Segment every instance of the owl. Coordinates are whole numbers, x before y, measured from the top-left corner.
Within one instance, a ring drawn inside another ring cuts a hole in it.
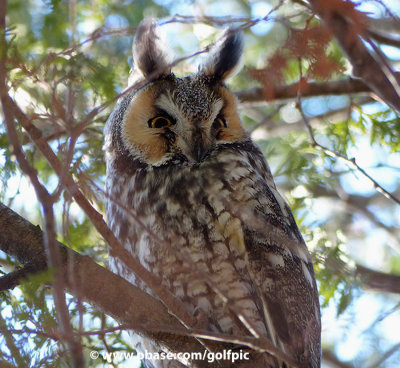
[[[243,51],[242,34],[229,28],[210,49],[195,74],[178,77],[171,72],[168,48],[161,40],[155,20],[144,20],[137,29],[133,49],[134,65],[130,79],[132,90],[122,97],[106,123],[104,148],[107,168],[105,205],[108,224],[115,235],[134,258],[161,280],[163,286],[182,302],[189,313],[201,317],[208,331],[236,336],[262,335],[293,360],[299,368],[320,367],[320,312],[317,287],[310,256],[290,209],[276,188],[270,169],[262,153],[243,128],[238,112],[238,101],[224,83],[238,69]],[[110,268],[132,283],[147,291],[147,287],[119,260],[110,256]],[[250,367],[289,367],[286,363],[265,352],[251,363]],[[134,340],[137,351],[159,351],[163,348],[137,335]],[[190,362],[152,360],[145,363],[150,367],[169,367],[192,366]],[[231,366],[241,366],[239,361]]]

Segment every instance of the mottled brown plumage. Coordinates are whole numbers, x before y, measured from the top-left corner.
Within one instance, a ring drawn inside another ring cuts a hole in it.
[[[161,278],[164,285],[185,304],[190,313],[197,314],[200,310],[207,318],[209,331],[240,335],[250,335],[250,331],[238,317],[238,311],[259,335],[268,337],[271,342],[297,362],[299,367],[320,367],[320,317],[317,288],[310,256],[288,206],[277,190],[264,156],[248,136],[241,125],[235,97],[224,85],[224,81],[237,65],[242,51],[241,35],[229,30],[216,46],[198,74],[179,79],[168,71],[165,52],[156,52],[155,24],[147,20],[140,27],[133,58],[141,62],[134,70],[132,80],[145,79],[146,85],[121,99],[107,123],[105,130],[105,147],[107,166],[107,191],[109,196],[106,200],[107,220],[112,230],[126,248],[148,269]],[[110,265],[112,269],[133,283],[145,288],[123,264],[111,258]],[[260,366],[271,367],[286,366],[266,353]],[[138,338],[136,343],[138,348],[150,349],[151,343]],[[167,366],[165,362],[148,362],[149,366]],[[178,363],[169,362],[171,367]]]

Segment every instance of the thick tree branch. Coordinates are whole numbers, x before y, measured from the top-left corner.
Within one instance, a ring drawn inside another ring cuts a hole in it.
[[[186,330],[167,310],[163,304],[151,296],[132,285],[125,280],[93,262],[89,257],[80,255],[58,242],[65,267],[62,271],[66,273],[66,290],[76,296],[78,292],[75,285],[71,285],[71,279],[79,282],[79,294],[85,301],[103,311],[121,323],[154,340],[173,351],[203,351],[204,347],[197,341],[187,336],[175,337],[174,331],[181,335]],[[21,263],[28,266],[36,272],[46,269],[46,259],[44,250],[42,233],[39,227],[33,225],[0,203],[0,229],[8,229],[0,232],[0,249],[14,257]],[[366,287],[383,291],[400,293],[400,276],[374,271],[362,266],[357,266],[356,275]],[[162,333],[156,332],[154,326],[164,326],[160,330],[170,331]],[[215,343],[214,347],[222,349],[225,344]],[[247,339],[238,337],[237,341],[243,343]],[[252,338],[252,342],[256,347],[258,342]],[[66,268],[67,260],[72,263]],[[207,337],[206,333],[201,336]],[[150,327],[147,331],[146,326]],[[189,329],[188,334],[192,333]]]
[[[197,340],[200,338],[214,341],[207,341],[207,347],[215,351],[230,348],[232,342],[243,345],[261,352],[270,352],[295,366],[291,359],[274,346],[265,338],[257,339],[251,336],[239,336],[217,335],[207,331],[189,330],[181,324],[177,320],[162,303],[117,275],[98,265],[90,257],[84,256],[57,242],[62,259],[66,290],[73,295],[81,298],[86,302],[96,307],[136,332],[151,339],[161,346],[176,352],[204,352],[204,346]],[[0,202],[0,229],[5,229],[9,231],[0,231],[0,249],[11,256],[16,258],[19,262],[30,267],[33,272],[39,272],[46,269],[46,258],[43,243],[43,235],[40,229],[21,217]],[[254,360],[241,362],[237,367],[252,367],[256,364]],[[214,364],[208,363],[207,367],[231,365],[231,363],[219,361]]]
[[[351,8],[351,4],[341,0],[330,1],[328,5],[323,0],[309,0],[315,13],[319,16],[332,32],[340,46],[347,55],[353,67],[353,71],[354,75],[359,77],[384,101],[400,113],[400,78],[396,76],[386,60],[368,37],[365,21],[362,14]],[[363,39],[369,43],[373,50],[368,49],[364,43]]]
[[[184,351],[205,350],[202,346],[192,338],[185,338],[177,339],[168,334],[147,333],[143,328],[146,324],[158,325],[167,325],[173,328],[182,327],[168,311],[162,303],[115,274],[98,265],[86,256],[82,256],[59,242],[57,244],[59,248],[63,263],[66,283],[66,290],[73,295],[81,297],[87,302],[108,314],[121,323],[134,327],[136,331],[159,342],[162,346],[166,346],[174,351]],[[43,234],[39,227],[30,223],[1,203],[0,205],[0,249],[9,255],[16,258],[22,265],[29,267],[32,272],[39,272],[47,269],[47,264],[43,242]],[[78,282],[79,290],[73,285]]]

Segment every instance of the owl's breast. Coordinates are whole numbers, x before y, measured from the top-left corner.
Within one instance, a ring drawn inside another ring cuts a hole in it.
[[[260,328],[264,328],[258,312],[259,306],[250,296],[255,291],[246,267],[246,257],[242,221],[235,208],[243,208],[246,202],[247,208],[255,208],[257,204],[255,182],[260,179],[256,171],[251,168],[245,157],[234,153],[225,153],[205,161],[198,166],[161,167],[139,170],[130,178],[115,174],[114,179],[119,182],[118,200],[124,205],[124,209],[113,209],[119,212],[118,221],[109,221],[112,229],[128,249],[143,265],[161,278],[166,286],[192,309],[200,308],[207,312],[214,311],[215,328],[227,332],[233,325],[230,317],[225,314],[223,306],[227,300],[232,302],[240,300],[241,308]],[[125,278],[128,273],[118,270]],[[139,283],[131,276],[131,282]]]

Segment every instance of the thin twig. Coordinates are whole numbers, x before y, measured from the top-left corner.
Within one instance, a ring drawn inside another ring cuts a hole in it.
[[[45,187],[39,181],[36,170],[32,167],[26,159],[18,138],[8,99],[4,98],[1,99],[8,136],[18,163],[23,173],[28,176],[35,190],[38,200],[42,204],[43,216],[45,225],[44,238],[44,242],[49,266],[57,270],[61,270],[61,260],[58,248],[56,244],[55,226],[53,209],[54,199],[47,191]],[[55,306],[61,329],[66,338],[64,341],[69,347],[75,366],[75,367],[84,367],[83,353],[80,342],[74,339],[67,305],[66,304],[64,290],[64,277],[60,272],[56,272],[52,289]]]
[[[7,347],[11,354],[11,356],[15,363],[17,367],[24,367],[28,366],[28,364],[27,357],[23,356],[20,351],[15,341],[11,331],[10,332],[9,327],[1,314],[0,312],[0,330],[5,342],[6,347]]]
[[[400,343],[397,343],[394,345],[387,351],[375,361],[368,366],[368,368],[377,368],[382,367],[382,363],[386,360],[390,358],[392,355],[400,350]]]
[[[381,313],[380,314],[371,324],[371,325],[366,328],[366,329],[362,331],[362,334],[366,334],[371,332],[374,328],[374,327],[380,323],[385,319],[390,316],[394,313],[398,312],[400,308],[400,303],[397,303],[396,305],[385,311]]]
[[[34,188],[37,197],[42,206],[43,217],[45,225],[44,240],[47,258],[50,267],[59,270],[61,266],[61,260],[58,247],[56,245],[56,241],[54,217],[53,207],[54,199],[47,191],[45,187],[39,181],[36,170],[32,167],[26,158],[19,139],[14,120],[15,117],[14,110],[10,104],[7,88],[7,72],[5,64],[7,53],[7,43],[5,37],[5,32],[2,32],[1,40],[0,79],[0,91],[1,101],[7,133],[13,152],[22,171],[30,180]],[[70,350],[75,367],[79,368],[84,366],[82,347],[79,341],[74,339],[64,292],[64,279],[62,273],[56,272],[52,288],[54,303],[61,329],[66,337],[64,341]],[[4,31],[6,24],[5,19],[7,2],[3,0],[0,6],[0,23],[1,31]]]
[[[322,151],[326,154],[332,157],[337,158],[346,162],[346,164],[355,169],[359,172],[365,177],[373,183],[375,189],[382,194],[387,198],[393,201],[398,204],[400,204],[400,199],[385,189],[373,178],[360,166],[357,163],[355,158],[350,158],[340,153],[336,152],[325,146],[318,143],[314,135],[313,130],[303,110],[301,102],[301,97],[299,93],[296,106],[300,113],[305,127],[311,141],[313,147],[318,149]]]

